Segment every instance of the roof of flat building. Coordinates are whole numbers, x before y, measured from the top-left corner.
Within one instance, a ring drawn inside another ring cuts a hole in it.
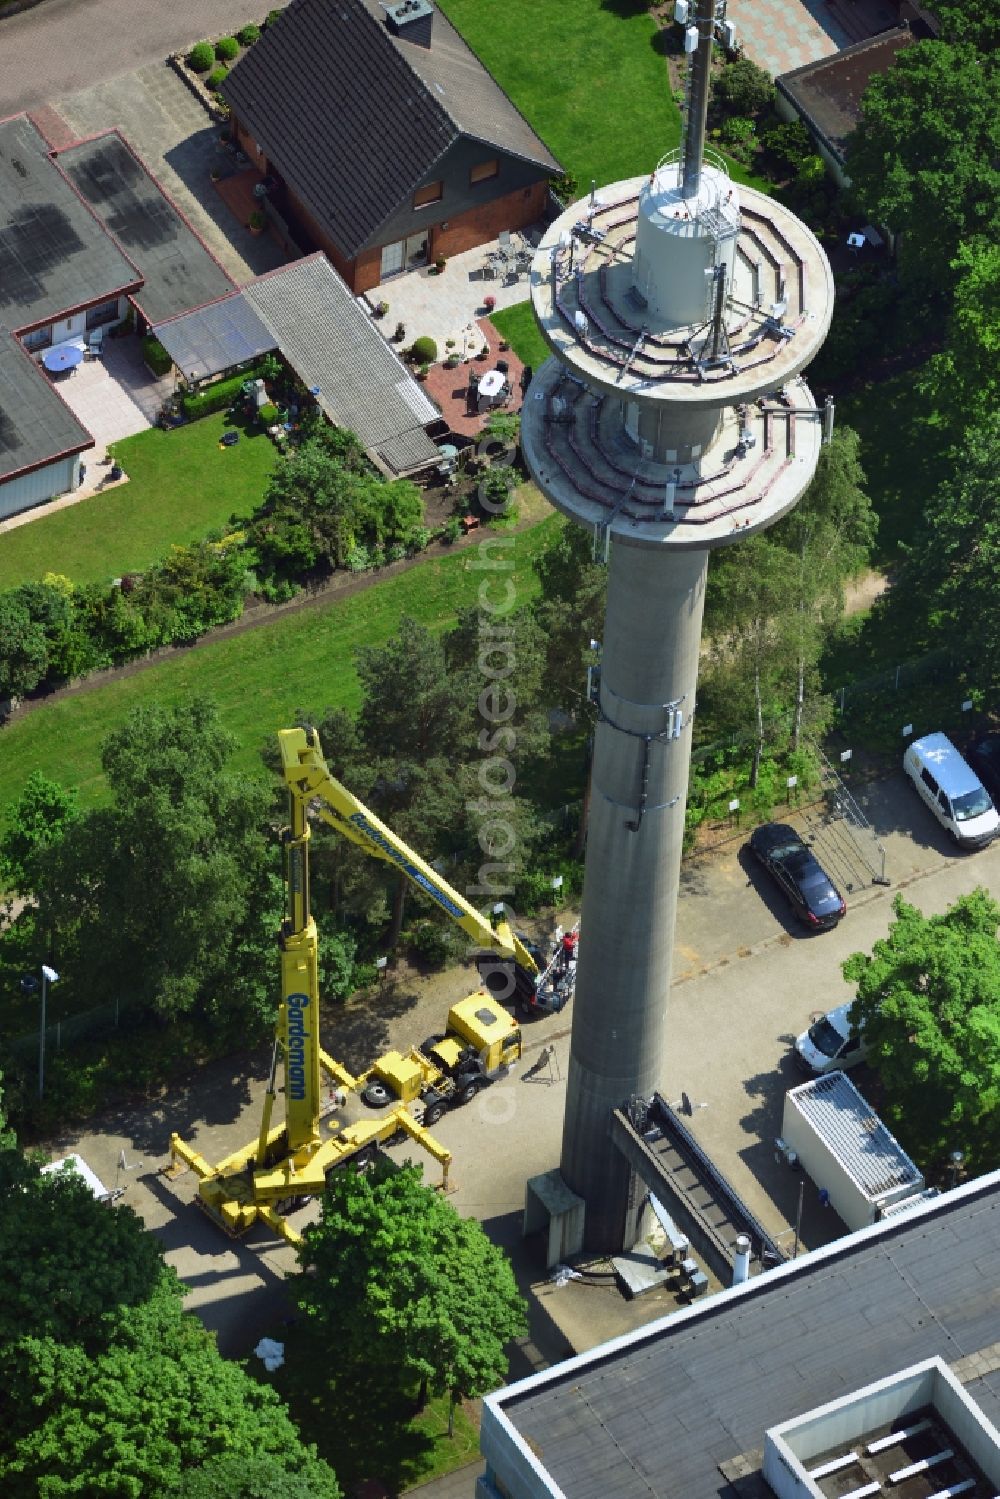
[[[559,171],[558,163],[506,95],[439,10],[433,12],[430,48],[391,33],[378,0],[294,0],[239,62],[221,86],[222,95],[282,177],[346,257],[352,258],[426,177],[452,143],[464,134],[538,165],[540,172]]]
[[[766,1493],[759,1472],[765,1431],[791,1417],[936,1354],[951,1366],[994,1425],[1000,1416],[1000,1171],[933,1199],[904,1218],[880,1223],[486,1398],[482,1448],[492,1468],[515,1496],[529,1488],[510,1487],[511,1475],[531,1469],[531,1494],[563,1494],[584,1499],[711,1499],[723,1493]],[[735,1471],[747,1475],[735,1488]]]
[[[8,330],[0,324],[0,482],[5,482],[20,474],[94,446],[94,440],[63,401],[47,378]]]
[[[776,86],[793,104],[806,123],[816,131],[841,162],[844,158],[847,140],[860,121],[862,97],[872,78],[885,73],[891,66],[900,51],[915,39],[908,24],[870,38],[782,75],[776,79]]]
[[[58,151],[56,161],[139,270],[144,284],[132,297],[151,323],[214,300],[233,289],[234,283],[139,158],[116,130]]]
[[[60,170],[53,164],[45,140],[24,115],[0,122],[0,322],[16,332],[61,317],[74,310],[138,288],[143,277]]]

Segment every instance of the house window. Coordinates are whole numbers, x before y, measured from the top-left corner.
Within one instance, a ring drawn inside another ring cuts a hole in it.
[[[51,325],[28,332],[23,337],[23,345],[29,353],[52,346],[52,329]]]
[[[91,329],[117,320],[119,316],[119,303],[117,297],[104,303],[93,306],[87,309],[86,316],[86,328]]]
[[[415,209],[441,201],[443,197],[443,182],[439,180],[425,185],[417,190],[413,199],[413,205]]]
[[[492,159],[476,164],[471,168],[469,179],[472,185],[497,177],[499,173],[499,159]]]

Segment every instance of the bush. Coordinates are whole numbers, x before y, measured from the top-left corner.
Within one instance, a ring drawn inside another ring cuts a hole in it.
[[[207,72],[212,65],[215,55],[211,44],[207,42],[200,42],[191,48],[187,58],[187,62],[192,71],[199,73]]]
[[[412,957],[432,968],[443,968],[458,956],[458,950],[461,944],[457,934],[439,922],[425,919],[417,922],[404,933],[404,940]]]
[[[243,47],[249,47],[259,40],[261,33],[260,29],[255,23],[248,23],[237,32],[237,39]]]
[[[241,388],[244,381],[258,376],[259,370],[255,368],[219,381],[203,390],[182,395],[180,402],[181,409],[189,419],[195,419],[226,408],[241,394]]]
[[[753,117],[762,115],[772,107],[775,95],[774,85],[767,72],[746,58],[742,58],[721,69],[714,85],[714,97],[727,113]]]
[[[756,126],[750,118],[735,116],[725,120],[721,130],[721,139],[732,154],[745,163],[750,160],[757,145]]]
[[[215,57],[222,62],[231,62],[239,55],[239,43],[235,37],[227,36],[218,40],[215,46]]]
[[[219,88],[228,75],[228,67],[221,65],[211,72],[206,81],[207,88],[214,90]]]
[[[149,334],[144,337],[142,346],[144,360],[155,375],[162,376],[168,374],[172,367],[173,362],[163,347],[153,335]]]
[[[417,337],[410,349],[411,358],[418,364],[429,364],[436,361],[438,352],[435,340],[428,336]]]
[[[448,543],[456,542],[462,533],[462,525],[459,516],[453,516],[444,524],[442,535],[443,540]]]
[[[266,426],[270,426],[274,424],[279,420],[280,414],[278,407],[275,404],[268,402],[258,410],[258,416],[261,422]]]
[[[353,572],[361,572],[372,569],[372,558],[368,547],[358,544],[352,549],[347,558],[347,568]]]
[[[283,13],[283,8],[275,8],[268,12],[265,22],[265,26],[273,26],[280,18]]]
[[[775,160],[789,170],[796,171],[808,157],[814,154],[814,148],[811,136],[800,120],[783,122],[766,131],[762,138],[764,147]]]

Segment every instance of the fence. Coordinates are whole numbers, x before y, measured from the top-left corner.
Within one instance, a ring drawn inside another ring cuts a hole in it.
[[[45,1027],[45,1050],[47,1055],[62,1048],[119,1027],[122,1018],[128,1014],[129,1004],[117,1000],[52,1022]],[[3,1041],[3,1052],[27,1065],[37,1060],[39,1050],[40,1028]]]
[[[842,686],[833,693],[834,700],[841,715],[860,699],[890,692],[897,692],[911,687],[948,679],[957,679],[960,664],[949,650],[941,649],[912,660],[904,661],[889,669]]]

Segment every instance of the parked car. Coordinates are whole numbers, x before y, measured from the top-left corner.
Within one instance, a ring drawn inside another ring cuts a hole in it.
[[[971,849],[984,847],[1000,833],[1000,818],[987,791],[973,770],[944,733],[933,733],[909,744],[904,755],[904,770],[921,799],[958,846]]]
[[[1000,803],[1000,734],[985,734],[969,745],[965,750],[964,757],[987,790],[995,807]]]
[[[751,835],[748,845],[755,856],[773,877],[786,895],[796,913],[811,930],[821,930],[835,927],[846,912],[845,902],[814,854],[795,829],[786,824],[770,823],[758,827]]]
[[[866,1059],[867,1051],[862,1033],[852,1028],[848,1017],[852,1004],[848,1002],[831,1010],[814,1022],[794,1043],[795,1059],[801,1069],[811,1075],[821,1075],[827,1072],[853,1067]]]

